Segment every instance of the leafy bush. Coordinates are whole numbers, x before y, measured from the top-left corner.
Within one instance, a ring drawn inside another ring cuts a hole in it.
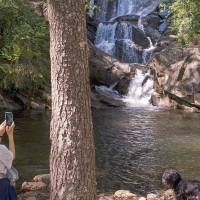
[[[11,90],[15,89],[28,90],[32,92],[37,91],[38,88],[42,86],[43,83],[50,81],[50,69],[49,46],[49,31],[48,24],[44,18],[35,15],[29,3],[25,0],[11,1],[11,0],[7,3],[0,0],[0,88],[4,90]]]
[[[200,8],[199,10],[200,5],[200,1],[198,0],[173,0],[172,3],[171,8],[173,11],[173,13],[172,28],[177,31],[178,39],[178,41],[184,44],[199,44],[200,40]]]

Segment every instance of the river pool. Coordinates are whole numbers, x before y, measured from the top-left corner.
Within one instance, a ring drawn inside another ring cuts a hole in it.
[[[169,109],[160,109],[153,107],[125,107],[121,108],[92,109],[95,138],[97,181],[97,185],[98,193],[105,192],[114,192],[120,189],[126,189],[138,195],[145,195],[151,192],[155,192],[158,190],[165,189],[161,183],[161,178],[163,173],[166,168],[172,168],[176,169],[184,176],[194,179],[200,179],[200,125],[199,121],[200,117],[200,113],[192,113],[179,110]],[[49,126],[51,114],[50,111],[43,112],[29,111],[14,111],[14,119],[16,124],[15,133],[15,139],[17,155],[13,165],[19,170],[20,178],[17,183],[18,190],[24,181],[30,181],[36,175],[45,173],[49,173],[49,154],[50,150],[49,131]],[[0,119],[4,119],[3,111]],[[6,136],[3,143],[7,144]]]

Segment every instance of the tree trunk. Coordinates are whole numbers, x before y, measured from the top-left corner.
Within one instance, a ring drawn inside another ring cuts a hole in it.
[[[51,185],[51,200],[96,200],[95,156],[94,149],[93,129],[91,113],[90,90],[89,75],[88,58],[85,15],[85,0],[48,0],[48,17],[50,25],[50,44],[51,66],[52,98],[52,116],[50,128],[50,138],[51,142],[50,163]]]

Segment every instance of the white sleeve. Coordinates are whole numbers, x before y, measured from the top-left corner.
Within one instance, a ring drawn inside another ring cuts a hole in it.
[[[13,153],[4,145],[0,145],[0,161],[4,164],[7,169],[10,169],[12,165],[13,157]]]

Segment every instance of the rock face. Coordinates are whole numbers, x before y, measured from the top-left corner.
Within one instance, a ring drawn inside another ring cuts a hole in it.
[[[129,76],[134,75],[135,70],[127,64],[122,63],[120,62],[116,59],[103,51],[96,47],[89,41],[88,40],[89,48],[89,53],[90,73],[90,78],[92,83],[93,81],[97,84],[108,85],[108,86],[119,80],[121,76]]]
[[[136,65],[132,66],[128,64],[122,63],[120,61],[106,53],[101,50],[92,44],[92,42],[88,41],[89,52],[90,74],[90,82],[95,85],[103,85],[108,87],[114,84],[117,84],[114,88],[119,95],[126,95],[128,92],[128,90],[132,77],[133,79],[136,73],[136,69],[140,69],[141,70],[145,73],[149,68],[148,66],[144,65]],[[100,93],[92,85],[91,94],[92,107],[99,108],[104,108],[105,105],[111,107],[120,107],[124,105],[124,104],[121,99],[117,99],[112,96],[108,96],[104,93]],[[145,79],[144,82],[145,84]]]
[[[176,47],[171,47],[167,48],[160,52],[153,55],[151,65],[154,69],[154,87],[156,92],[161,95],[160,99],[168,97],[173,100],[178,104],[187,106],[192,107],[200,108],[200,56],[199,51],[200,53],[200,47]],[[159,101],[155,104],[159,105]]]

